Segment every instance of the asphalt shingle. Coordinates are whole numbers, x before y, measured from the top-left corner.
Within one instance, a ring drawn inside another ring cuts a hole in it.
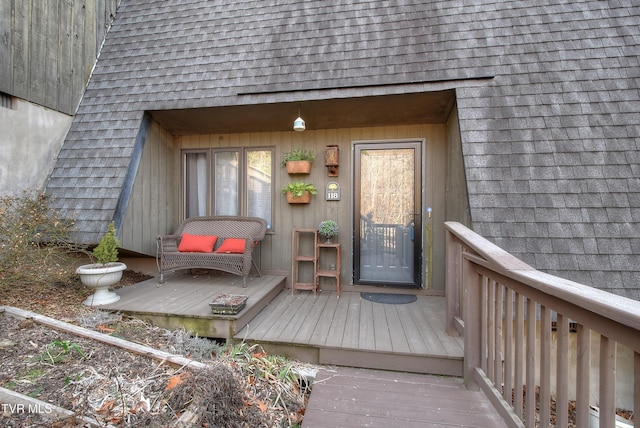
[[[617,2],[544,0],[534,4],[515,1],[342,2],[308,1],[267,2],[252,0],[233,2],[190,0],[172,1],[123,0],[47,187],[61,208],[77,214],[79,226],[86,240],[95,239],[114,215],[145,109],[194,108],[233,105],[242,93],[362,86],[361,94],[373,93],[371,86],[491,76],[496,78],[458,86],[456,92],[459,121],[474,230],[542,270],[621,294],[638,297],[640,270],[638,243],[640,215],[640,5],[631,0]],[[104,203],[84,206],[98,196]]]

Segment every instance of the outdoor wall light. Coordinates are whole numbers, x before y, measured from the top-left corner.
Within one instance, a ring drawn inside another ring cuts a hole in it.
[[[303,131],[306,129],[305,125],[305,121],[300,117],[299,117],[293,121],[293,127],[294,131]]]
[[[293,127],[294,131],[303,131],[306,129],[305,122],[301,117],[300,110],[299,108],[299,113],[297,119],[295,119],[293,123]]]

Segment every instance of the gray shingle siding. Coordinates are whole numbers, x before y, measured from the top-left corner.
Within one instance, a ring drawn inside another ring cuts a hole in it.
[[[458,92],[462,139],[467,163],[472,216],[475,229],[540,269],[622,294],[626,287],[636,287],[640,254],[633,238],[640,229],[638,222],[638,124],[640,120],[638,56],[640,51],[639,8],[626,1],[616,8],[609,2],[580,2],[570,4],[533,7],[517,21],[501,69],[496,70],[496,82],[500,87],[491,95],[491,116],[474,113],[472,122],[467,120],[464,88]],[[532,220],[549,228],[531,229],[526,240],[526,250],[508,240],[514,228],[509,224],[493,224],[502,217],[495,215],[510,207],[517,212],[518,221]],[[497,182],[501,174],[506,183],[501,186],[504,192],[523,192],[520,197],[507,199],[508,206],[497,207],[482,191],[482,181]],[[505,141],[506,130],[511,130],[512,152],[506,153],[494,143]],[[474,125],[485,118],[494,128],[478,128]],[[532,24],[524,31],[523,22]],[[530,47],[521,43],[530,39]],[[503,165],[512,165],[508,173]]]
[[[277,91],[304,91],[288,98],[342,97],[413,91],[422,82],[495,76],[491,79],[456,83],[457,105],[473,226],[476,231],[542,270],[622,294],[637,295],[640,272],[638,245],[640,213],[640,6],[634,1],[521,2],[517,1],[474,2],[462,1],[396,2],[342,1],[269,2],[249,0],[234,2],[187,0],[175,1],[123,0],[47,188],[66,210],[76,213],[85,239],[93,240],[115,214],[145,109],[192,108],[283,101]]]

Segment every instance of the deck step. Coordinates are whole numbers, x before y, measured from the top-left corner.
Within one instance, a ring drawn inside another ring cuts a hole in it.
[[[361,298],[360,293],[343,292],[339,300],[335,292],[323,291],[314,298],[313,293],[299,292],[292,296],[290,292],[285,290],[271,302],[269,306],[245,327],[235,335],[236,339],[260,344],[267,351],[315,364],[357,367],[440,375],[463,376],[463,338],[447,336],[444,332],[443,297],[419,296],[416,302],[404,305],[391,305],[374,303]]]
[[[268,305],[284,288],[286,277],[273,275],[248,276],[246,289],[241,277],[213,271],[194,275],[187,273],[179,273],[166,277],[165,282],[159,285],[158,277],[116,290],[121,297],[117,302],[102,306],[101,309],[116,311],[145,320],[160,327],[171,329],[184,328],[202,337],[230,339]],[[213,314],[209,304],[217,294],[248,295],[246,307],[236,315]]]

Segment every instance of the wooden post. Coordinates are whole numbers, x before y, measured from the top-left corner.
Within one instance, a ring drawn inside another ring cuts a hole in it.
[[[540,416],[539,427],[549,427],[551,418],[551,327],[551,310],[547,307],[541,304],[540,331],[540,392],[539,397],[540,409],[539,414]]]
[[[456,317],[460,317],[460,304],[461,272],[462,246],[450,230],[446,230],[446,276],[445,280],[446,300],[446,333],[451,336],[458,336],[460,333],[456,326]]]
[[[463,319],[465,323],[464,336],[464,362],[465,366],[464,379],[466,388],[470,390],[478,390],[479,386],[474,377],[474,373],[477,367],[481,367],[482,356],[481,353],[482,338],[481,317],[481,309],[482,303],[481,294],[482,276],[474,271],[472,263],[468,260],[464,260],[462,266],[463,270],[462,275],[463,311]]]
[[[634,411],[637,415],[640,411],[640,353],[634,351]]]
[[[536,384],[535,380],[536,364],[536,302],[528,297],[526,305],[526,383],[525,412],[526,426],[531,428],[535,427],[535,417],[536,411],[535,396]]]
[[[516,293],[515,302],[516,302],[515,323],[515,334],[514,357],[515,366],[514,369],[514,409],[517,415],[522,419],[524,419],[523,381],[524,375],[524,297],[521,293]]]
[[[513,291],[507,288],[505,291],[505,311],[504,322],[505,326],[504,343],[504,351],[505,355],[504,359],[505,363],[504,368],[504,383],[503,398],[513,407],[514,403],[512,392],[513,388],[513,368],[514,364],[513,348],[514,344],[513,331],[514,314],[513,309],[513,302],[514,296]]]
[[[576,391],[576,426],[583,427],[588,427],[590,423],[589,411],[590,409],[590,376],[591,354],[591,343],[590,330],[579,323],[577,329],[577,368]]]
[[[605,336],[601,336],[600,345],[600,377],[599,400],[600,410],[599,415],[601,428],[614,428],[616,411],[615,400],[616,353],[616,342]]]
[[[561,427],[568,426],[568,405],[569,397],[568,393],[569,353],[569,320],[563,315],[558,312],[556,325],[557,327],[557,352],[556,356],[557,360],[556,381],[556,426]]]

